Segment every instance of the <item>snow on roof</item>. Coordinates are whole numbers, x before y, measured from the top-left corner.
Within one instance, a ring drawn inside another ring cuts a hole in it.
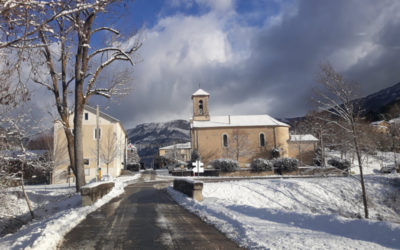
[[[101,117],[108,120],[112,122],[120,122],[119,120],[101,111],[99,113],[100,117]],[[85,105],[85,109],[95,114],[96,114],[96,108],[92,107],[88,105]]]
[[[209,96],[210,94],[202,89],[198,89],[195,93],[192,94],[192,96]]]
[[[381,121],[377,121],[371,122],[371,125],[379,125],[382,121],[383,123],[382,119]]]
[[[192,128],[198,128],[221,127],[236,127],[257,126],[280,126],[289,127],[289,125],[281,122],[273,118],[268,115],[238,115],[232,116],[226,115],[228,116],[210,116],[210,121],[193,121],[191,125]]]
[[[183,143],[171,145],[160,148],[161,149],[165,150],[176,149],[190,149],[191,147],[191,142],[186,142],[188,143]]]
[[[375,126],[379,126],[379,125],[387,123],[386,124],[388,123],[384,120],[379,120],[381,121],[377,121],[371,122],[371,125]],[[390,121],[389,122],[390,124]]]
[[[400,116],[399,118],[396,118],[389,120],[390,125],[391,124],[396,123],[400,123]]]
[[[105,119],[111,121],[109,122],[114,122],[119,123],[119,124],[121,128],[124,132],[126,135],[127,133],[121,122],[117,119],[99,110],[99,116]],[[93,113],[96,114],[97,112],[96,108],[90,106],[85,104],[84,109]]]
[[[312,135],[310,134],[301,134],[303,135],[299,134],[301,135],[290,135],[290,141],[299,142],[310,141],[314,142],[318,141],[318,139]]]

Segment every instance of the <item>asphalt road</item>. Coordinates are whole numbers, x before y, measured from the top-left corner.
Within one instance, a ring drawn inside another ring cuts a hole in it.
[[[64,240],[59,249],[240,249],[237,245],[228,239],[213,227],[203,222],[196,216],[190,213],[175,203],[166,192],[165,188],[171,182],[163,181],[155,181],[155,176],[152,174],[143,174],[140,181],[136,184],[131,185],[126,187],[123,195],[114,199],[99,209],[92,213],[76,227],[66,235]]]

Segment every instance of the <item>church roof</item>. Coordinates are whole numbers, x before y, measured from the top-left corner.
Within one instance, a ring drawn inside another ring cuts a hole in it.
[[[270,126],[289,127],[289,125],[281,122],[275,119],[268,115],[238,115],[232,116],[226,115],[228,116],[210,116],[210,121],[193,121],[191,125],[193,129],[194,128],[201,128],[224,127],[238,127],[259,126]]]
[[[210,94],[202,89],[198,89],[195,93],[192,94],[192,98],[194,96],[209,96]]]

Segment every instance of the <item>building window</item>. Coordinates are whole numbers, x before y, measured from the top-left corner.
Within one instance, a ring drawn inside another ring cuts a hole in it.
[[[90,168],[86,168],[84,169],[85,175],[85,176],[89,176],[90,174]]]
[[[87,120],[88,120],[89,114],[88,113],[84,113],[84,119]]]
[[[98,129],[94,128],[94,139],[97,139],[97,135],[96,130]],[[98,135],[99,135],[99,139],[101,139],[101,128],[99,128]]]
[[[265,147],[265,138],[264,133],[260,133],[259,138],[259,146],[261,147]]]
[[[222,140],[223,138],[223,145],[224,147],[228,147],[228,136],[225,134],[224,133]]]
[[[199,103],[199,114],[202,115],[203,113],[203,100],[200,100]]]
[[[89,159],[85,158],[84,161],[84,165],[89,165]]]

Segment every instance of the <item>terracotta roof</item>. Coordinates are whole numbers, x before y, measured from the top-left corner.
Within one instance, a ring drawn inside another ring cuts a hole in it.
[[[193,121],[191,125],[193,129],[194,128],[199,128],[222,127],[238,127],[259,126],[270,126],[289,127],[289,125],[281,122],[275,119],[268,115],[238,115],[232,116],[210,116],[210,121]]]

